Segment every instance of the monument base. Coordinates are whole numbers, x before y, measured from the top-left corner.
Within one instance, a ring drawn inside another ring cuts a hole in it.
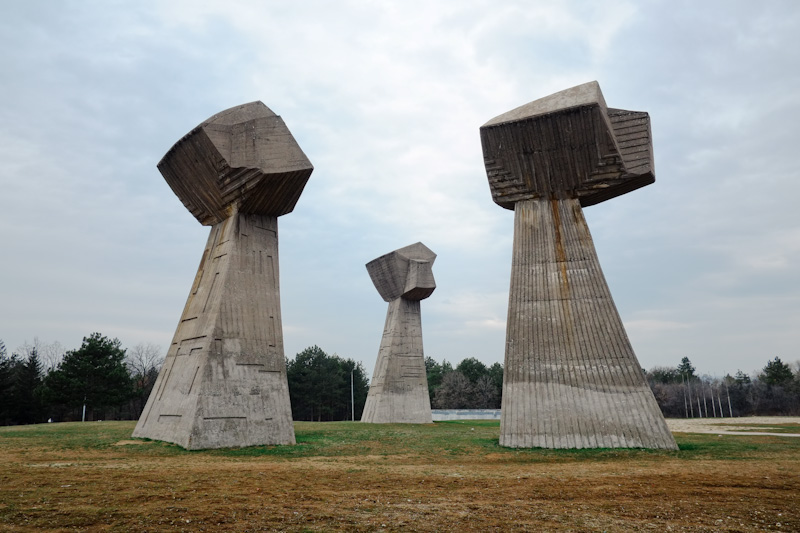
[[[420,305],[420,301],[399,298],[390,302],[383,335],[373,377],[361,420],[367,423],[432,423],[432,418],[423,350]]]
[[[193,285],[167,356],[144,410],[132,436],[172,442],[188,449],[198,449],[295,443],[282,337],[279,290],[277,217],[234,213],[230,218],[213,226]]]

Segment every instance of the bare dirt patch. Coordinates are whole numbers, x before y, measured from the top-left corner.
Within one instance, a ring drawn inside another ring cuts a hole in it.
[[[318,531],[799,531],[800,519],[800,440],[778,437],[677,434],[681,451],[605,450],[576,451],[512,450],[498,447],[496,422],[460,424],[447,423],[426,427],[375,426],[346,423],[296,424],[299,446],[192,452],[155,442],[150,446],[113,446],[131,432],[134,424],[118,423],[104,438],[92,434],[90,425],[46,429],[49,433],[0,431],[0,530],[27,531],[41,530]],[[36,468],[60,463],[60,468]]]
[[[800,437],[800,417],[740,417],[736,418],[705,418],[683,419],[667,419],[667,424],[672,432],[724,434],[733,435],[737,434],[756,435],[775,435],[791,437]],[[797,432],[786,432],[781,426],[796,426]],[[780,431],[769,431],[770,426]]]

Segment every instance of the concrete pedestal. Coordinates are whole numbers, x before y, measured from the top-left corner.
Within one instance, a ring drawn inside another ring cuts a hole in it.
[[[371,423],[431,423],[432,419],[422,341],[420,301],[413,301],[402,297],[390,302],[374,373],[361,421]]]
[[[235,214],[213,226],[193,285],[164,364],[133,436],[173,442],[187,449],[196,449],[258,445],[291,444],[295,442],[286,374],[280,311],[277,216]]]
[[[516,201],[513,252],[504,375],[500,445],[511,447],[579,448],[632,447],[678,449],[638,363],[607,285],[578,199],[552,197]]]

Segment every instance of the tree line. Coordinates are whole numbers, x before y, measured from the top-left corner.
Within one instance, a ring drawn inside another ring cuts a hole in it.
[[[697,375],[694,367],[687,356],[675,367],[655,367],[644,373],[664,416],[673,418],[763,416],[777,415],[790,416],[800,415],[800,369],[796,372],[778,357],[768,361],[761,371],[751,377],[739,370],[734,376],[728,374],[721,378]]]
[[[351,359],[345,359],[335,354],[330,355],[315,345],[297,354],[293,359],[287,359],[287,377],[294,420],[325,421],[360,419],[368,395],[369,381],[362,364]]]
[[[56,421],[99,420],[137,420],[141,414],[154,385],[164,359],[158,346],[141,344],[125,350],[118,339],[110,339],[97,332],[83,339],[80,349],[58,352],[62,345],[41,343],[36,338],[32,345],[26,344],[10,355],[0,339],[0,425],[16,425]],[[329,355],[317,346],[313,346],[286,360],[290,395],[294,419],[319,421],[360,419],[368,392],[369,382],[362,364],[336,355]]]
[[[489,366],[472,357],[464,359],[454,367],[445,360],[440,364],[430,357],[426,357],[425,361],[427,373],[428,385],[432,409],[499,409],[501,405],[503,376],[503,365],[497,362]]]
[[[649,371],[642,369],[664,416],[673,418],[710,417],[768,416],[773,415],[800,416],[800,367],[795,371],[778,357],[768,361],[761,371],[751,377],[739,370],[733,377],[729,374],[721,378],[697,375],[694,367],[687,356],[675,367],[656,366]],[[502,399],[503,367],[498,362],[488,367],[473,357],[465,359],[455,367],[446,361],[439,363],[428,357],[426,363],[431,404],[434,409],[473,409],[500,408]]]
[[[47,344],[35,340],[10,355],[0,339],[0,425],[26,424],[39,422],[110,419],[139,419],[164,359],[157,346],[140,344],[124,350],[119,341],[94,332],[75,350],[63,351],[59,343]],[[796,372],[777,357],[767,363],[759,373],[749,376],[740,371],[720,378],[699,375],[687,356],[675,367],[658,366],[643,372],[665,417],[701,417],[767,415],[800,415],[800,368]],[[286,359],[287,377],[294,420],[322,421],[360,419],[369,390],[369,379],[362,363],[326,352],[316,345]],[[465,358],[455,366],[445,360],[440,363],[429,356],[425,360],[431,405],[435,409],[500,409],[502,399],[503,367],[499,362],[488,366],[473,357]]]
[[[155,382],[163,359],[157,346],[140,344],[128,350],[122,349],[119,339],[110,339],[97,332],[84,338],[80,348],[59,353],[60,343],[44,344],[35,339],[33,345],[25,344],[16,352],[9,355],[4,343],[0,341],[0,425],[11,425],[37,423],[52,420],[60,421],[118,419],[138,419]]]

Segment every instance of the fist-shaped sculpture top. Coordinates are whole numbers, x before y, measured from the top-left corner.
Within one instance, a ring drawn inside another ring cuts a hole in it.
[[[289,131],[282,119],[261,102],[257,101],[228,109],[214,115],[189,132],[172,147],[158,164],[158,168],[172,189],[192,214],[202,225],[213,225],[226,219],[235,212],[269,216],[281,216],[293,210],[314,168]]]
[[[402,297],[406,299],[419,301],[428,297],[432,294],[436,287],[431,268],[437,255],[422,243],[418,242],[379,257],[367,263],[366,267],[373,282],[380,295],[387,303]]]
[[[529,199],[548,198],[552,196],[578,198],[582,207],[590,206],[650,184],[655,180],[649,117],[648,113],[608,108],[596,80],[526,104],[492,119],[480,128],[485,164],[493,199],[500,206],[513,210],[516,202]]]

